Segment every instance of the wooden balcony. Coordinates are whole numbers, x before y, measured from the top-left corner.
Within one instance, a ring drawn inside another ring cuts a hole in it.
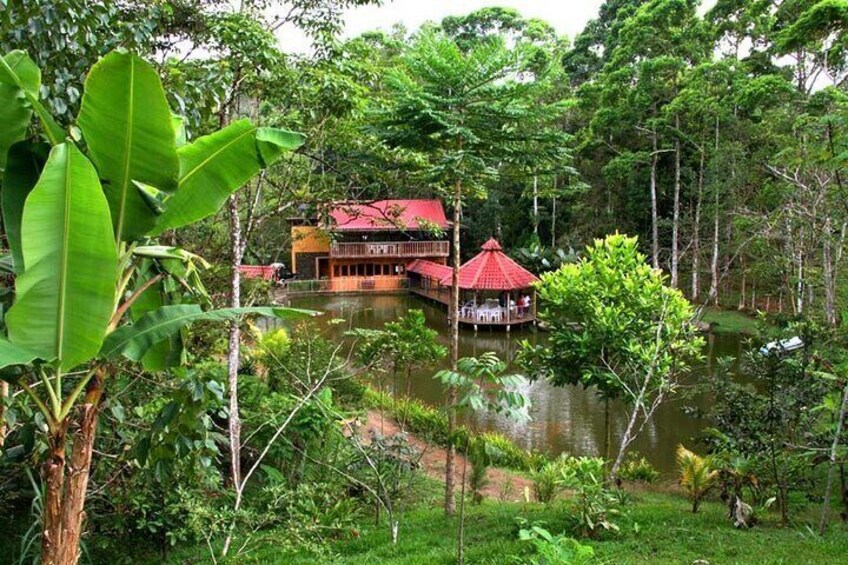
[[[449,241],[409,241],[407,242],[343,243],[333,243],[330,248],[330,257],[335,258],[377,258],[381,257],[390,258],[398,257],[407,258],[420,258],[447,257],[449,253]]]

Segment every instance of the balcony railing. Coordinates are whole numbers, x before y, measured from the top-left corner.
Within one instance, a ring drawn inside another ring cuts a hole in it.
[[[447,257],[449,253],[449,241],[412,241],[410,242],[386,242],[364,243],[332,243],[330,250],[330,256],[334,258],[354,258],[391,257],[417,258],[430,257]]]

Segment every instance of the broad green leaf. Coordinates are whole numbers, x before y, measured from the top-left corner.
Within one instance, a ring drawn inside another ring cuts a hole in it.
[[[187,139],[185,123],[185,118],[177,114],[171,114],[171,121],[175,134],[175,143],[177,147],[181,147],[187,144]]]
[[[44,128],[46,136],[52,145],[62,143],[66,134],[39,101],[39,89],[41,77],[39,68],[23,51],[15,50],[0,59],[0,83],[16,87],[26,99],[29,105],[39,118]]]
[[[116,237],[128,241],[137,239],[146,234],[156,223],[156,212],[145,200],[133,181],[147,184],[167,193],[176,189],[179,165],[171,114],[163,87],[156,71],[151,65],[135,55],[113,51],[95,64],[87,77],[78,122],[100,176],[106,181],[105,190],[111,211]]]
[[[184,350],[182,338],[179,331],[169,337],[153,345],[141,359],[141,363],[145,370],[150,372],[163,370],[169,367],[181,365]],[[136,322],[147,313],[156,310],[165,304],[164,281],[159,281],[142,293],[133,304],[130,310],[132,320]],[[152,275],[149,270],[140,274],[137,284],[139,286],[145,283]]]
[[[24,266],[21,245],[21,221],[25,202],[28,195],[36,184],[49,152],[49,146],[43,143],[35,144],[27,142],[19,142],[11,147],[5,176],[3,182],[3,189],[0,193],[2,204],[3,224],[5,228],[9,247],[12,253],[15,266],[15,271],[19,274],[23,272]]]
[[[179,148],[180,168],[180,178],[178,190],[167,202],[154,233],[158,234],[168,229],[184,226],[216,213],[230,196],[265,167],[271,164],[286,150],[294,146],[296,134],[270,128],[260,128],[262,133],[247,120],[239,120],[213,134],[199,138],[192,143]]]
[[[38,182],[26,200],[23,213],[21,233],[23,259],[26,269],[16,282],[17,299],[6,317],[10,341],[19,347],[30,350],[40,358],[51,361],[56,360],[60,370],[69,370],[93,357],[101,347],[106,327],[113,312],[117,260],[108,207],[94,165],[69,141],[53,147]]]
[[[305,140],[304,136],[301,134],[277,128],[265,127],[259,127],[256,133],[256,141],[260,156],[265,167],[270,166],[286,152],[295,150],[303,144]]]
[[[0,369],[4,369],[11,366],[28,364],[39,357],[36,353],[17,346],[5,338],[0,337]]]
[[[0,177],[4,176],[7,165],[7,154],[12,146],[25,138],[31,118],[32,112],[19,88],[10,84],[0,83],[0,124],[4,124],[0,129]]]
[[[120,327],[106,338],[99,356],[108,359],[120,354],[134,361],[139,361],[153,345],[171,336],[181,328],[196,321],[228,321],[249,314],[286,319],[299,318],[317,315],[314,311],[289,308],[263,307],[248,307],[223,309],[203,312],[197,304],[183,304],[162,307],[144,315],[134,324]]]

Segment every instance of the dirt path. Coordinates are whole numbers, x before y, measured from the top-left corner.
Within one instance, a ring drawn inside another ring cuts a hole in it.
[[[532,494],[532,481],[512,471],[491,467],[488,471],[488,484],[483,490],[483,494],[488,498],[507,501],[520,501],[524,500],[525,487]],[[444,482],[446,460],[446,450],[434,444],[408,433],[408,438],[411,445],[421,452],[420,466],[429,477]],[[384,436],[390,436],[400,432],[400,428],[396,421],[387,415],[382,418],[379,412],[371,410],[367,414],[367,422],[359,428],[364,437],[368,437],[372,429]],[[460,454],[456,454],[455,483],[460,489],[462,468],[466,458]],[[470,474],[470,462],[469,469],[465,474]]]

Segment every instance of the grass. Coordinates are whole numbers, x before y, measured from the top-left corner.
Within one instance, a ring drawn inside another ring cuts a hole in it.
[[[773,515],[764,516],[760,525],[750,530],[735,530],[729,523],[724,505],[717,501],[706,501],[698,514],[691,514],[689,501],[677,493],[639,492],[618,521],[621,533],[606,535],[598,540],[583,541],[594,548],[598,563],[612,564],[659,563],[691,563],[702,559],[712,564],[753,564],[832,563],[844,562],[848,553],[848,529],[836,524],[823,539],[800,524],[792,528],[779,528]],[[455,563],[457,517],[447,519],[441,511],[437,489],[434,485],[432,496],[403,515],[398,546],[392,546],[386,525],[375,525],[373,518],[362,520],[357,531],[346,538],[330,542],[321,555],[304,551],[292,553],[279,549],[286,545],[285,533],[270,531],[252,540],[249,552],[238,557],[237,562],[287,565],[338,564],[432,565]],[[541,523],[552,532],[561,531],[566,523],[567,507],[562,501],[548,505],[486,501],[482,506],[469,506],[466,522],[466,563],[471,564],[529,563],[531,546],[518,540],[518,518]],[[194,553],[179,552],[169,561],[173,563],[196,563],[208,559],[205,548],[197,546]],[[798,512],[798,518],[813,519],[815,508],[810,507],[810,513]]]
[[[718,333],[741,333],[752,334],[756,332],[759,323],[758,320],[742,312],[731,310],[724,310],[713,308],[709,308],[704,311],[702,321],[711,325],[712,331]]]

